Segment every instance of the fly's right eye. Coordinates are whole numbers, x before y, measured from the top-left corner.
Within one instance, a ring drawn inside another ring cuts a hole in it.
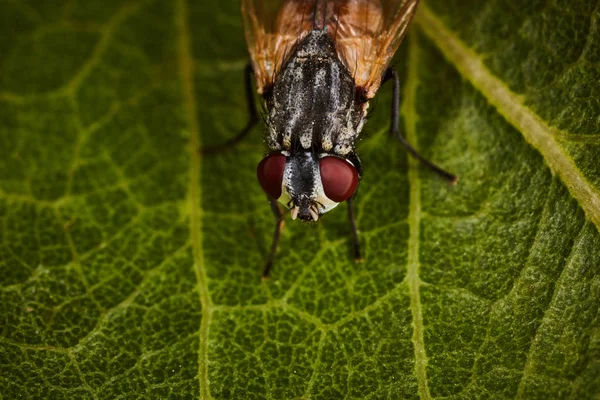
[[[346,200],[352,196],[356,190],[359,180],[358,173],[355,167],[347,161],[333,156],[328,156],[320,159],[320,171],[323,188],[326,196],[330,199],[336,202],[341,202]]]
[[[274,154],[267,155],[259,164],[257,168],[257,178],[264,192],[273,199],[280,199],[282,192],[282,182],[286,159],[284,155],[280,153],[272,153]]]

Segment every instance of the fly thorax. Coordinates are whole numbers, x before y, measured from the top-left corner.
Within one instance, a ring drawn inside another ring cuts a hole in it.
[[[334,152],[342,156],[348,154],[354,147],[354,143],[362,127],[363,113],[363,105],[358,101],[354,81],[344,64],[340,61],[330,36],[324,30],[314,30],[300,41],[279,73],[266,100],[268,112],[267,116],[268,134],[267,142],[271,150],[284,150],[292,152],[299,150]]]

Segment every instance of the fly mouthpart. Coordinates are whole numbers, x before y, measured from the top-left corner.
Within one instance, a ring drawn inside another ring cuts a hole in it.
[[[312,206],[296,206],[294,211],[293,212],[300,220],[307,221],[317,221],[319,217],[319,214],[317,209],[315,205],[310,205]]]
[[[296,220],[298,215],[299,209],[297,206],[294,206],[291,210],[291,216],[292,220]]]
[[[314,221],[317,221],[319,216],[318,211],[317,211],[315,206],[311,206],[309,209],[310,214]]]

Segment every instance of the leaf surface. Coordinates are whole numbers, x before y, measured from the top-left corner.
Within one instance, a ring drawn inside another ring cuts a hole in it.
[[[9,398],[95,399],[104,398],[324,399],[471,398],[595,398],[600,392],[600,233],[600,85],[600,3],[592,1],[430,0],[421,5],[416,22],[394,62],[403,75],[402,118],[406,136],[424,155],[461,177],[457,186],[450,186],[411,160],[387,134],[391,88],[382,86],[358,149],[365,169],[356,204],[365,260],[357,264],[351,260],[350,233],[343,204],[316,225],[303,225],[287,220],[272,278],[261,282],[260,271],[269,248],[274,221],[254,174],[264,150],[259,128],[234,149],[211,157],[200,157],[197,148],[222,143],[246,124],[242,71],[247,61],[237,3],[142,0],[93,2],[0,0],[0,337],[0,395]]]

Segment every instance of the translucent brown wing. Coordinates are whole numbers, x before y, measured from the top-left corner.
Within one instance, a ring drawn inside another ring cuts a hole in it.
[[[295,44],[305,36],[309,31],[313,29],[315,8],[318,0],[241,0],[241,9],[246,39],[256,80],[258,93],[263,93],[265,88],[271,87],[276,76]]]
[[[374,97],[381,83],[382,76],[404,37],[415,12],[419,0],[333,0],[328,2],[328,8],[327,29],[331,32],[339,56],[354,77],[356,86],[363,88],[368,99]]]
[[[364,89],[367,98],[372,98],[380,87],[382,75],[405,35],[419,0],[242,0],[241,7],[246,37],[257,84],[257,91],[261,93],[273,84],[277,74],[298,41],[302,39],[310,30],[326,28],[335,44],[338,55],[355,79],[356,86]]]

